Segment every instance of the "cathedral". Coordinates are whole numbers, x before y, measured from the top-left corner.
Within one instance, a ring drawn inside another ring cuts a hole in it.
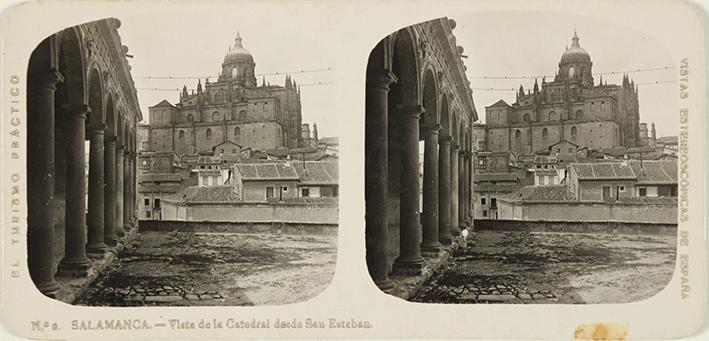
[[[579,44],[579,38],[574,31],[571,47],[565,50],[558,65],[558,70],[553,81],[548,82],[542,77],[541,88],[536,78],[533,89],[526,91],[521,85],[516,96],[516,102],[510,105],[501,100],[486,108],[486,122],[483,136],[479,137],[481,149],[493,151],[511,151],[515,153],[533,153],[537,151],[544,150],[561,141],[568,141],[580,146],[598,150],[616,147],[634,147],[641,146],[639,118],[638,91],[635,83],[627,76],[623,77],[622,85],[606,84],[600,79],[596,85],[592,73],[592,62],[590,56]]]
[[[237,31],[237,37],[224,58],[218,80],[211,82],[206,78],[204,85],[199,79],[196,91],[188,92],[185,85],[180,95],[179,102],[173,105],[167,99],[149,108],[149,122],[142,150],[158,152],[173,151],[180,155],[197,153],[211,149],[215,146],[230,141],[246,148],[261,150],[302,147],[300,90],[296,82],[287,76],[284,86],[266,84],[265,79],[258,86],[255,74],[255,62],[250,52],[243,47],[242,39]]]

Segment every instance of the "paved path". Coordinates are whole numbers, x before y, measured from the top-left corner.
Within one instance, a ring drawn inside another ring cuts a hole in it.
[[[329,283],[334,273],[336,257],[336,236],[248,234],[196,233],[170,232],[142,232],[139,246],[120,254],[117,261],[99,277],[76,303],[80,305],[103,306],[140,306],[147,305],[198,306],[269,305],[301,302],[318,295]]]
[[[674,269],[676,249],[676,236],[626,235],[532,232],[503,232],[483,231],[476,234],[469,248],[456,251],[448,264],[431,278],[410,300],[418,302],[455,303],[565,303],[569,304],[590,303],[618,303],[633,302],[649,298],[663,289],[671,279]]]

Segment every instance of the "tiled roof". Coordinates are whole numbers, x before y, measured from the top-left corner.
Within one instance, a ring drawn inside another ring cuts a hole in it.
[[[306,161],[305,167],[302,162],[294,162],[291,163],[295,169],[302,184],[315,185],[334,185],[338,184],[338,162],[319,161]]]
[[[292,164],[292,163],[283,162],[279,163],[262,163],[240,164],[235,164],[236,167],[241,176],[244,181],[255,180],[298,180],[299,178]]]
[[[517,181],[517,173],[484,173],[482,174],[474,174],[473,177],[475,182],[480,182],[501,181]]]
[[[511,106],[503,100],[501,98],[500,100],[493,104],[494,105],[488,106],[488,108],[500,106],[509,107]]]
[[[235,202],[240,201],[238,194],[233,188],[232,186],[224,185],[217,186],[194,186],[186,188],[184,192],[184,202]]]
[[[535,175],[556,175],[558,174],[556,170],[552,169],[534,169]]]
[[[573,163],[568,166],[573,168],[577,175],[579,180],[610,180],[633,179],[637,178],[629,164],[620,162],[607,162],[605,163]]]
[[[158,185],[152,184],[140,184],[138,187],[138,191],[141,193],[153,192],[166,193],[176,193],[180,191],[182,185],[176,184],[162,184]]]
[[[550,186],[527,186],[520,189],[517,200],[523,202],[564,202],[576,200],[574,196],[565,185],[552,185]]]
[[[652,185],[673,184],[678,184],[677,162],[672,160],[668,161],[643,161],[641,166],[641,162],[637,161],[631,161],[630,164],[637,177],[637,184],[641,185],[644,184]]]
[[[557,158],[554,156],[550,156],[537,155],[534,159],[534,163],[557,163]]]
[[[172,105],[169,101],[165,100],[162,100],[162,101],[155,105],[150,108],[161,107],[167,106],[168,107],[173,107],[174,109],[174,105]]]
[[[474,191],[480,193],[484,192],[488,192],[509,193],[515,191],[519,186],[515,184],[494,184],[483,182],[481,183],[477,183],[473,188]]]
[[[168,182],[170,181],[177,182],[181,181],[182,176],[178,173],[151,173],[147,174],[143,174],[139,176],[139,182]]]

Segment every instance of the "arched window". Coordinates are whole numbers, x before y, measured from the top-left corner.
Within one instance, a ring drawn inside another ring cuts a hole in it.
[[[552,111],[550,112],[549,113],[549,120],[552,121],[557,120],[557,116],[556,112]]]
[[[213,112],[213,118],[212,116],[213,121],[220,121],[221,119],[220,113],[218,111],[214,111],[216,112]]]
[[[208,128],[206,131],[206,138],[211,138],[212,134],[212,130]]]
[[[515,133],[515,139],[517,140],[521,140],[521,132],[520,130],[516,130]]]
[[[528,114],[524,114],[523,119],[524,122],[529,122],[530,120],[530,115]]]
[[[548,129],[546,128],[545,127],[542,131],[542,136],[544,139],[548,138]]]
[[[577,135],[577,128],[574,126],[572,126],[571,130],[571,134],[572,138],[574,138],[575,139]]]
[[[180,130],[179,133],[179,139],[184,140],[185,136],[185,132],[182,130]]]
[[[192,114],[188,114],[187,117],[187,122],[193,122],[194,120],[194,116]]]
[[[234,135],[236,140],[238,141],[240,138],[240,128],[238,127],[237,126],[234,130]]]
[[[240,119],[244,119],[246,116],[246,112],[245,110],[241,110],[240,112],[239,110],[238,117]]]
[[[577,120],[581,120],[583,117],[583,112],[582,110],[578,110],[576,111],[576,115],[575,119]]]

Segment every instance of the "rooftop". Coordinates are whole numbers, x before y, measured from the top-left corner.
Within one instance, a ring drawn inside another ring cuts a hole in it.
[[[239,164],[234,164],[237,171],[241,176],[243,181],[266,180],[298,180],[299,178],[298,174],[293,166],[293,164],[288,162],[282,162],[278,163],[261,163]]]
[[[303,162],[293,162],[294,167],[302,184],[317,185],[334,185],[338,184],[338,163],[329,161],[306,161],[304,166]]]
[[[185,189],[184,194],[184,202],[233,202],[240,201],[238,194],[233,188],[232,186],[226,185],[221,185],[217,186],[192,186]]]
[[[484,173],[482,174],[474,174],[473,178],[475,182],[480,182],[501,181],[518,181],[517,173]]]
[[[677,184],[677,162],[673,160],[641,161],[634,161],[622,162],[590,163],[573,163],[568,166],[576,172],[579,180],[637,180],[638,184],[656,185],[667,184]]]
[[[575,201],[576,199],[569,189],[564,185],[553,185],[549,186],[526,186],[520,189],[517,200],[523,202],[562,202]]]

